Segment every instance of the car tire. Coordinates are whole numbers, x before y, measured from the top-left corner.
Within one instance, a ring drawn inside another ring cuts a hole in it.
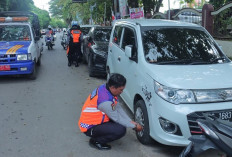
[[[85,48],[83,48],[83,63],[86,64],[87,64],[87,59],[85,51]]]
[[[88,64],[89,74],[90,77],[94,77],[95,76],[93,70],[91,62],[91,56],[89,56]]]
[[[36,79],[37,71],[37,66],[35,62],[33,69],[33,71],[30,75],[29,73],[29,79],[34,80]]]
[[[144,101],[142,100],[138,100],[135,105],[134,112],[134,116],[135,122],[136,122],[143,126],[143,130],[139,132],[136,132],[137,139],[143,144],[147,145],[152,143],[153,140],[152,139],[150,136],[150,131],[148,115],[146,106]]]
[[[106,71],[107,71],[106,79],[107,77],[107,83],[110,77],[110,69],[108,67]]]
[[[41,54],[40,56],[36,64],[38,65],[36,66],[40,66],[41,64]]]

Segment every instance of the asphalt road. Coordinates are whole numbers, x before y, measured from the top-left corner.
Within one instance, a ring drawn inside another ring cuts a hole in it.
[[[145,146],[139,143],[133,131],[128,128],[126,136],[121,139],[111,143],[112,149],[108,151],[99,151],[93,148],[89,147],[88,142],[89,138],[80,132],[77,124],[82,106],[89,93],[100,84],[105,83],[105,78],[90,78],[88,75],[88,70],[86,65],[82,64],[78,67],[67,67],[67,60],[65,52],[60,44],[59,33],[57,35],[56,45],[53,50],[48,50],[44,45],[44,50],[41,61],[41,66],[39,67],[36,80],[32,80],[22,77],[0,77],[0,157],[77,157],[81,156],[90,157],[94,156],[97,157],[131,157],[177,157],[183,148],[166,146],[156,143],[149,146]],[[214,155],[219,156],[218,152],[211,152],[210,156]],[[127,112],[131,115],[127,109]]]

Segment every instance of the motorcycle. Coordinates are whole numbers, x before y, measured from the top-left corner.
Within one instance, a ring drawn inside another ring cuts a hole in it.
[[[48,50],[53,49],[54,43],[53,43],[51,35],[47,36],[46,37],[46,45],[48,48]]]
[[[61,44],[66,51],[68,46],[67,41],[67,37],[63,36],[61,42]]]
[[[202,153],[203,152],[210,149],[214,149],[219,150],[227,154],[227,157],[232,157],[232,125],[230,121],[225,121],[220,119],[212,114],[205,114],[204,112],[204,119],[197,119],[197,122],[203,134],[201,135],[193,135],[188,139],[191,141],[187,147],[183,150],[179,157],[195,157]]]

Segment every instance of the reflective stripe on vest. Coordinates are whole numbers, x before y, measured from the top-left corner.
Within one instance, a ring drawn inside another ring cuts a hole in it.
[[[81,31],[79,30],[72,30],[71,32],[73,39],[73,43],[78,43],[79,42],[80,34],[81,36]]]
[[[98,92],[99,88],[97,88],[90,94],[85,102],[84,106],[83,106],[80,118],[78,123],[80,128],[81,132],[85,132],[90,128],[93,126],[101,124],[109,121],[109,117],[103,112],[97,109],[98,104],[97,103],[98,99]],[[113,104],[113,101],[116,105],[117,101],[116,99],[115,103],[113,100],[105,100],[108,101],[112,101]]]

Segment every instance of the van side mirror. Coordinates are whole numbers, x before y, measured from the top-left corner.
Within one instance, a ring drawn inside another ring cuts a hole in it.
[[[125,47],[125,53],[128,58],[131,58],[132,56],[132,45],[128,45],[126,46]]]

